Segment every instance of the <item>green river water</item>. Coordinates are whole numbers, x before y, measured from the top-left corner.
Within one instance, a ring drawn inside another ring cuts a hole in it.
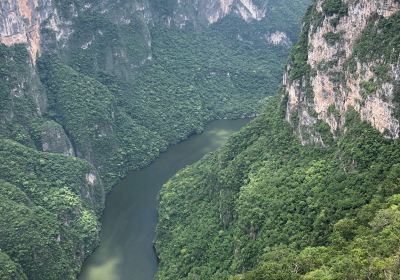
[[[130,173],[126,178],[116,185],[108,196],[102,222],[101,240],[100,245],[94,253],[84,264],[79,280],[152,280],[157,270],[157,259],[153,247],[153,243],[157,221],[157,196],[163,184],[179,170],[197,161],[207,153],[216,149],[224,143],[230,135],[249,122],[248,118],[240,120],[222,120],[211,122],[202,134],[193,136],[177,145],[171,147],[147,168]]]

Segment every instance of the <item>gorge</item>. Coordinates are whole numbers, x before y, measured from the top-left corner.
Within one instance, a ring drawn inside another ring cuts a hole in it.
[[[143,269],[128,265],[142,251],[130,249],[129,241],[140,237],[129,233],[137,230],[135,216],[143,222],[147,243],[152,242],[156,225],[154,245],[158,260],[157,280],[218,280],[389,280],[400,279],[400,148],[399,143],[400,119],[400,0],[236,0],[167,0],[2,0],[0,6],[0,266],[0,279],[76,279],[85,260],[83,279],[96,271],[109,279],[150,279],[155,271],[154,254],[147,255],[150,264],[134,263]],[[206,147],[214,141],[205,124],[218,119],[256,117],[219,148],[169,177],[186,164],[177,166],[165,159],[178,157],[193,162],[206,152],[189,145],[202,138]],[[147,193],[139,191],[143,176],[156,171],[160,164],[163,175],[145,177],[153,182]],[[111,192],[104,216],[104,231],[99,237],[106,194]],[[203,132],[207,133],[172,147],[188,137]],[[124,246],[122,259],[115,258],[115,251]],[[140,208],[144,204],[150,206],[152,214]],[[156,204],[158,208],[158,224],[153,210]],[[159,202],[153,200],[160,187]],[[186,153],[174,154],[182,146]],[[114,226],[120,216],[121,226]],[[150,200],[140,198],[148,193]]]
[[[160,221],[158,225],[156,246],[161,260],[156,279],[300,280],[366,279],[400,279],[400,267],[398,246],[400,242],[399,201],[400,172],[399,167],[399,82],[400,40],[399,1],[339,0],[316,0],[310,7],[305,16],[299,42],[293,47],[278,95],[266,105],[262,114],[232,138],[220,149],[180,172],[162,188],[160,203]]]
[[[146,167],[170,146],[203,131],[206,123],[216,119],[234,119],[253,116],[259,112],[264,98],[273,95],[279,85],[285,62],[291,45],[296,41],[301,17],[308,1],[243,1],[73,0],[5,0],[0,2],[0,94],[0,156],[1,194],[0,233],[1,279],[76,279],[83,262],[99,244],[100,218],[104,208],[105,196],[117,182],[131,171]]]
[[[157,258],[153,246],[157,221],[157,197],[162,185],[180,169],[198,160],[207,153],[211,152],[223,144],[230,135],[246,124],[250,120],[238,120],[234,121],[222,120],[211,122],[202,134],[194,136],[177,145],[170,148],[148,167],[130,174],[122,181],[114,187],[107,199],[105,210],[102,220],[102,229],[100,246],[88,260],[79,279],[84,280],[98,280],[127,279],[132,278],[136,279],[149,280],[153,279],[157,266]]]

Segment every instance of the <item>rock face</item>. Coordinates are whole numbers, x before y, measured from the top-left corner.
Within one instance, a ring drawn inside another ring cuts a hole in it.
[[[258,100],[273,93],[280,79],[274,71],[281,71],[291,40],[297,38],[299,19],[309,0],[288,0],[274,1],[262,0],[0,0],[0,137],[0,200],[4,192],[3,179],[9,185],[10,193],[6,198],[12,202],[14,192],[26,196],[27,204],[20,207],[32,208],[32,217],[39,216],[37,221],[27,216],[26,225],[33,227],[44,241],[21,234],[21,223],[17,222],[15,227],[10,227],[14,219],[9,213],[22,210],[10,203],[9,208],[1,208],[7,215],[0,214],[0,228],[7,229],[9,238],[0,238],[0,247],[33,279],[74,279],[85,257],[93,251],[98,241],[99,226],[98,219],[104,207],[104,195],[116,181],[130,171],[147,165],[170,145],[200,130],[212,119],[246,116],[259,110]],[[33,252],[20,259],[20,251]],[[269,62],[264,69],[261,58]],[[281,18],[288,18],[288,22],[281,22]],[[16,246],[8,240],[15,240]]]
[[[368,31],[373,29],[380,22],[389,21],[398,15],[400,8],[400,3],[395,0],[374,1],[366,0],[355,1],[345,0],[318,0],[309,12],[303,31],[302,46],[309,50],[304,55],[305,61],[299,62],[301,54],[297,53],[297,59],[295,52],[289,65],[284,80],[284,87],[288,97],[286,118],[294,124],[303,143],[316,142],[323,142],[320,134],[316,131],[315,126],[322,121],[328,124],[332,133],[337,134],[343,127],[345,119],[345,114],[350,108],[354,108],[360,115],[362,119],[369,122],[382,133],[393,138],[399,138],[399,119],[395,116],[396,104],[396,85],[399,80],[399,63],[398,46],[388,51],[388,57],[367,54],[373,50],[367,44],[375,36]],[[378,28],[375,34],[384,34],[386,27]],[[300,76],[295,74],[302,66],[306,69]],[[332,2],[336,5],[337,9],[332,11]],[[363,53],[362,48],[366,46],[367,51]]]
[[[281,45],[286,46],[288,47],[292,45],[292,43],[291,41],[285,33],[280,31],[277,31],[267,36],[266,37],[267,42],[274,45]]]
[[[40,47],[40,17],[35,12],[38,4],[37,1],[18,0],[10,0],[8,1],[2,1],[1,6],[1,14],[0,18],[1,22],[0,28],[1,42],[8,46],[20,43],[27,43],[32,57],[35,60]]]
[[[103,45],[104,40],[116,41],[116,44],[106,44],[103,54],[94,60],[93,65],[105,72],[125,80],[133,80],[136,71],[143,66],[150,64],[153,58],[151,28],[159,23],[170,27],[187,28],[203,28],[220,20],[229,15],[237,16],[247,22],[259,21],[265,18],[270,6],[276,5],[267,0],[258,1],[252,0],[208,0],[204,1],[192,0],[174,0],[166,2],[161,0],[143,0],[115,1],[107,0],[97,1],[89,0],[68,2],[52,0],[5,0],[0,2],[0,43],[9,47],[24,44],[28,50],[29,58],[19,64],[27,66],[23,75],[15,74],[18,78],[8,75],[2,83],[9,83],[12,94],[10,102],[4,104],[4,110],[0,110],[0,124],[6,126],[16,121],[21,122],[16,104],[21,104],[27,100],[35,105],[29,107],[32,117],[41,117],[49,113],[47,94],[41,87],[36,65],[38,57],[43,54],[60,54],[68,59],[72,56],[83,51],[92,52],[93,46]],[[93,163],[92,156],[78,147],[74,150],[68,137],[60,126],[56,128],[54,122],[52,127],[47,123],[41,132],[39,145],[43,151],[54,152],[69,156],[74,155],[87,159]],[[292,43],[285,32],[274,31],[269,34],[259,34],[261,41],[264,37],[268,44],[281,45],[286,48]],[[107,25],[112,25],[114,37],[105,39],[104,26],[87,26],[81,22],[95,14],[99,18],[103,18]],[[129,41],[122,35],[134,28],[133,40]],[[9,58],[9,63],[13,63],[13,58],[10,53]]]
[[[260,5],[255,4],[253,0],[241,0],[237,1],[231,0],[220,0],[216,9],[210,9],[208,12],[208,16],[207,18],[210,24],[217,21],[223,17],[231,13],[234,13],[238,15],[246,21],[256,20],[260,20],[264,18],[266,14],[267,2],[263,3]],[[208,1],[211,2],[207,7],[213,7],[213,1]]]
[[[75,152],[70,140],[66,134],[62,126],[54,121],[48,121],[42,125],[41,130],[41,138],[42,150],[45,152],[51,152],[63,154],[65,156],[75,156]]]
[[[41,46],[41,29],[44,24],[58,34],[59,39],[62,35],[62,31],[59,27],[59,17],[57,11],[52,1],[44,0],[5,0],[0,2],[0,42],[8,46],[22,43],[27,44],[32,60],[35,64],[37,56],[40,54]]]
[[[0,42],[8,46],[22,43],[27,45],[33,64],[43,48],[43,40],[41,34],[41,28],[53,31],[57,40],[66,39],[74,31],[69,29],[72,18],[77,17],[81,12],[94,11],[99,12],[112,19],[116,24],[130,24],[132,16],[141,18],[146,26],[151,26],[155,22],[160,20],[169,25],[175,25],[182,28],[189,22],[197,25],[214,23],[230,14],[236,14],[246,21],[259,20],[263,19],[266,14],[268,1],[264,0],[259,4],[255,4],[253,0],[214,0],[200,1],[196,0],[172,1],[167,12],[160,12],[157,5],[147,0],[137,0],[120,3],[120,1],[110,1],[106,0],[95,3],[88,1],[82,4],[72,4],[61,12],[53,0],[5,0],[0,3]]]
[[[168,21],[172,20],[179,26],[184,26],[188,22],[206,22],[209,24],[215,23],[229,14],[235,14],[248,22],[255,20],[260,20],[264,18],[266,14],[268,1],[257,1],[262,3],[257,5],[254,0],[208,0],[204,1],[192,0],[187,0],[185,1],[177,1],[175,10],[173,12],[172,16],[167,17]]]

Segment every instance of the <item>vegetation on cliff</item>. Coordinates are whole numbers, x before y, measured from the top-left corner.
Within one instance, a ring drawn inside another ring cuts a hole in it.
[[[104,193],[110,190],[112,185],[129,171],[147,165],[172,143],[177,143],[192,134],[200,132],[209,120],[223,118],[236,118],[256,114],[260,109],[264,98],[274,93],[279,85],[284,64],[289,51],[289,46],[268,44],[265,36],[277,30],[285,32],[289,41],[295,41],[298,31],[298,22],[307,1],[277,1],[264,21],[247,23],[232,15],[209,27],[194,29],[190,22],[183,28],[167,27],[154,19],[154,25],[150,24],[141,12],[126,13],[135,1],[103,2],[110,10],[106,15],[100,1],[93,1],[87,6],[85,1],[54,1],[63,30],[68,36],[56,39],[51,20],[44,21],[41,32],[42,54],[34,66],[24,45],[0,46],[0,216],[0,279],[75,279],[83,261],[97,245],[99,228],[98,219],[104,204]],[[152,8],[159,7],[160,16],[171,11],[174,2],[151,1]]]
[[[330,115],[343,121],[343,127],[333,136],[330,126],[320,119],[315,110],[313,85],[320,69],[311,69],[308,55],[316,46],[310,45],[310,34],[318,32],[323,21],[334,29],[349,12],[348,1],[323,0],[315,1],[306,14],[302,33],[290,56],[287,79],[298,87],[290,93],[300,109],[298,115],[291,116],[290,125],[286,120],[289,94],[283,89],[277,97],[269,99],[263,113],[236,135],[222,148],[180,172],[165,185],[160,195],[160,222],[158,226],[156,247],[160,258],[160,268],[156,279],[300,280],[379,279],[400,279],[399,245],[400,215],[400,140],[390,138],[372,126],[375,121],[365,122],[352,106],[346,107],[347,112],[339,111],[333,102],[327,109]],[[348,68],[363,62],[363,71],[374,73],[374,79],[362,81],[366,95],[373,93],[380,103],[389,101],[398,120],[399,100],[398,69],[399,51],[399,11],[388,18],[372,16],[370,22],[355,43],[352,56],[337,55],[345,57],[344,67],[332,75],[332,80],[341,81]],[[303,131],[299,140],[300,121],[316,130],[321,138],[319,145],[301,143],[310,131]],[[327,32],[322,37],[331,47],[341,40],[342,33]],[[330,94],[346,98],[348,88],[336,88],[320,97],[328,99]],[[386,82],[388,90],[378,95],[376,89]],[[328,61],[316,67],[329,67],[329,63],[337,65],[337,61]]]
[[[160,205],[160,222],[157,232],[157,248],[161,262],[157,279],[221,279],[255,269],[233,279],[370,279],[385,279],[385,274],[398,275],[398,221],[400,164],[399,159],[399,141],[387,140],[367,123],[362,123],[354,110],[347,116],[346,133],[334,145],[325,149],[312,146],[301,146],[290,127],[283,119],[283,106],[275,98],[267,107],[264,114],[235,136],[223,148],[177,174],[162,190]]]
[[[87,179],[94,171],[93,167],[86,162],[76,158],[68,158],[61,155],[40,152],[9,140],[1,139],[0,144],[0,158],[5,160],[0,160],[0,171],[2,175],[0,183],[0,244],[1,252],[10,256],[15,265],[16,273],[21,274],[19,268],[23,267],[23,273],[31,279],[74,279],[82,262],[82,258],[97,246],[99,226],[97,216],[101,213],[104,201],[104,195],[102,187],[99,183],[91,184]],[[6,266],[1,266],[0,273],[12,273]],[[10,276],[3,279],[15,279]]]

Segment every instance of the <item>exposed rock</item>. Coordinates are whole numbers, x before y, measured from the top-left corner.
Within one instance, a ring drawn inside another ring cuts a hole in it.
[[[35,63],[41,49],[41,25],[47,20],[47,27],[51,29],[58,34],[59,40],[62,36],[62,31],[59,27],[59,17],[52,1],[40,0],[4,0],[0,2],[0,42],[8,46],[23,43],[27,45],[33,63]]]
[[[277,31],[267,36],[266,37],[267,42],[274,45],[282,45],[288,47],[292,45],[292,43],[291,41],[285,33],[280,31]]]
[[[8,46],[22,43],[27,45],[33,64],[35,62],[43,47],[42,29],[45,28],[54,32],[57,41],[64,40],[70,36],[73,31],[69,28],[72,24],[71,19],[78,16],[80,12],[89,10],[98,12],[110,18],[114,23],[126,25],[131,23],[132,18],[141,18],[147,27],[144,31],[148,41],[151,45],[149,28],[153,25],[154,21],[158,21],[158,15],[169,26],[173,25],[183,28],[189,21],[196,25],[204,23],[212,24],[230,14],[236,14],[246,21],[259,20],[263,19],[266,14],[268,1],[262,1],[262,4],[256,4],[251,0],[208,0],[204,1],[192,0],[176,0],[176,3],[171,4],[173,10],[166,15],[159,15],[159,11],[152,6],[150,1],[146,0],[137,0],[124,3],[106,0],[91,4],[86,4],[81,7],[77,7],[71,5],[67,18],[61,18],[61,12],[57,10],[55,3],[51,0],[5,0],[0,2],[0,42]]]
[[[253,0],[207,0],[203,1],[193,0],[177,0],[173,12],[166,17],[165,21],[168,25],[175,24],[176,26],[183,27],[189,22],[195,23],[195,25],[204,23],[209,24],[215,23],[230,14],[236,14],[244,20],[248,22],[255,20],[260,20],[264,18],[266,14],[268,1],[261,1],[261,4],[255,4]]]
[[[86,176],[86,180],[88,184],[89,185],[93,186],[93,184],[94,186],[97,179],[96,175],[92,173],[88,173]]]
[[[215,1],[209,0],[206,11],[207,19],[209,23],[214,23],[229,14],[234,13],[238,15],[246,21],[256,20],[260,20],[264,18],[266,14],[266,4],[260,7],[259,7],[251,0],[241,0],[237,1],[231,0],[223,0]]]
[[[41,130],[41,134],[42,150],[45,152],[49,152],[58,153],[62,154],[66,156],[74,156],[75,152],[73,146],[70,141],[63,128],[61,125],[53,121],[47,121],[42,125]]]
[[[81,186],[80,193],[80,195],[84,201],[86,201],[92,208],[97,210],[98,214],[100,214],[104,208],[105,198],[105,194],[104,187],[97,172],[93,170],[86,174],[86,184]]]
[[[367,25],[372,19],[381,17],[386,18],[390,17],[400,10],[400,4],[397,0],[374,1],[367,0],[353,1],[347,0],[342,2],[349,8],[346,15],[324,15],[322,5],[325,1],[320,0],[315,3],[314,12],[317,16],[322,16],[322,22],[311,22],[308,32],[308,62],[312,75],[297,80],[284,79],[284,84],[288,98],[286,119],[293,120],[295,114],[300,121],[295,125],[308,126],[313,122],[302,120],[304,115],[310,116],[314,114],[305,114],[304,111],[313,111],[317,114],[311,118],[322,120],[330,125],[333,134],[342,128],[345,120],[345,113],[349,108],[353,108],[360,113],[361,119],[369,122],[382,133],[386,133],[393,138],[399,137],[399,120],[395,118],[393,113],[395,106],[392,101],[393,91],[393,81],[398,80],[399,64],[390,64],[388,76],[390,76],[392,82],[382,84],[372,93],[366,96],[363,91],[363,85],[366,81],[377,80],[376,74],[372,70],[381,62],[377,61],[368,63],[357,61],[355,70],[352,74],[347,69],[347,63],[352,57],[354,48]],[[313,98],[306,98],[306,83],[312,92]],[[315,136],[319,134],[314,131],[308,142],[315,142]],[[306,129],[299,127],[298,131],[301,136]],[[338,117],[332,117],[332,111],[338,111]],[[327,36],[333,37],[335,41],[328,41]],[[287,78],[291,70],[290,65],[287,70]]]

